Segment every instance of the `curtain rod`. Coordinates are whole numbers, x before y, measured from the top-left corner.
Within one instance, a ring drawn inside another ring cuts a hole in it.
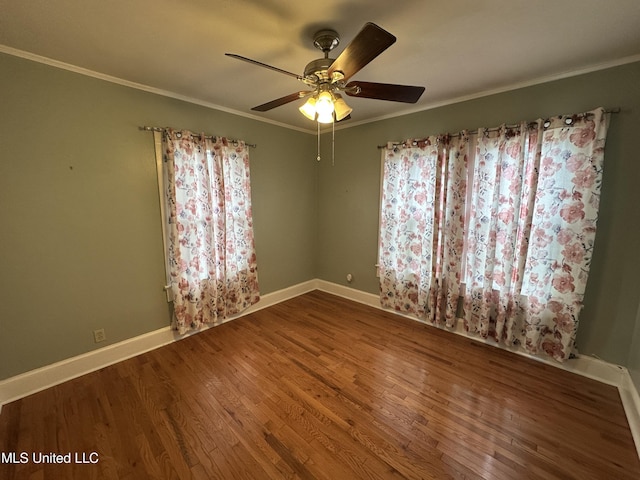
[[[146,131],[163,132],[169,128],[150,126],[138,126],[139,130]],[[218,137],[217,136],[209,135],[205,135],[204,138],[214,140]],[[258,146],[255,144],[251,144],[244,142],[247,147],[255,148]],[[227,139],[233,143],[239,143],[239,140],[233,139]],[[193,136],[198,136],[196,133],[192,133]]]
[[[621,110],[620,107],[615,107],[615,108],[604,110],[604,113],[615,114],[620,113]],[[406,144],[403,142],[391,142],[391,145],[395,147],[398,146],[403,146]],[[485,131],[497,131],[502,127],[496,127],[494,128],[485,129]],[[520,126],[520,124],[516,124],[512,125],[506,125],[507,128],[516,128]],[[466,132],[470,135],[477,134],[479,130],[473,130]],[[388,144],[383,145],[378,145],[377,148],[379,149],[383,149],[387,148]],[[451,137],[455,137],[460,135],[460,133],[453,134],[447,134]],[[529,122],[534,124],[537,122]]]

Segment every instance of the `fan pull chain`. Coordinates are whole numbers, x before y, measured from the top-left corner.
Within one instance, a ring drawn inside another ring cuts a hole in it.
[[[317,161],[319,162],[321,161],[320,148],[320,124],[319,122],[315,122],[317,123]]]
[[[332,123],[332,166],[335,166],[335,117],[334,120]]]
[[[335,166],[335,119],[332,123],[332,166]],[[316,160],[319,162],[321,161],[320,144],[320,123],[316,121],[317,127],[317,156]]]

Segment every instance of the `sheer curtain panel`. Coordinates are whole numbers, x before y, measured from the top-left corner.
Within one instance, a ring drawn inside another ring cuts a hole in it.
[[[206,324],[218,324],[220,320],[243,310],[259,300],[257,270],[252,219],[248,147],[242,142],[233,142],[221,137],[211,138],[185,131],[168,130],[163,133],[162,144],[166,183],[165,196],[168,227],[167,242],[170,286],[174,301],[174,326],[181,334]]]
[[[397,311],[414,314],[438,325],[454,326],[461,284],[462,258],[464,239],[464,212],[467,183],[468,136],[464,132],[456,136],[434,136],[419,140],[409,140],[400,147],[392,146],[386,149],[383,165],[383,179],[378,262],[382,305]]]
[[[560,361],[568,359],[573,350],[595,241],[608,119],[603,108],[594,111],[490,129],[482,128],[470,140],[467,133],[410,141],[387,149],[384,159],[379,253],[381,300],[383,306],[414,314],[437,325],[455,326],[457,315],[469,332],[510,345],[521,345],[532,354],[545,353]]]

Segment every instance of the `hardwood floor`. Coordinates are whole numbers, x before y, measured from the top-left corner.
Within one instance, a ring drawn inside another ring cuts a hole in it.
[[[4,406],[0,419],[0,479],[282,479],[528,479],[640,479],[640,465],[617,389],[526,358],[338,297],[315,291]],[[8,463],[11,451],[19,462],[24,451],[26,463]],[[60,463],[35,463],[58,454]]]

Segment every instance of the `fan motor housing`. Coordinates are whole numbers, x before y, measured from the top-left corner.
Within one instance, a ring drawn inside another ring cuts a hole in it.
[[[329,58],[329,52],[335,48],[339,44],[340,40],[338,33],[334,30],[330,29],[324,29],[315,33],[313,40],[314,46],[325,54],[324,58],[314,60],[307,64],[304,71],[304,78],[314,77],[318,79],[316,83],[327,83],[331,81],[327,72],[335,59]]]
[[[325,82],[330,80],[327,73],[328,70],[334,61],[336,59],[326,58],[322,58],[314,60],[307,64],[304,71],[304,77],[316,76],[320,82]]]

